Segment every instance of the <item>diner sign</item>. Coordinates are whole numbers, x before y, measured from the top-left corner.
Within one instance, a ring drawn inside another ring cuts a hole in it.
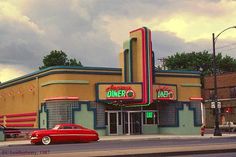
[[[110,85],[112,86],[108,86],[106,90],[106,95],[107,99],[134,99],[136,94],[134,90],[130,87],[132,86],[128,86],[114,85]]]
[[[153,88],[153,99],[156,100],[176,100],[177,98],[176,85],[154,85]]]
[[[104,101],[105,100],[109,101],[118,100],[141,100],[142,98],[142,84],[117,84],[119,83],[111,84],[102,84],[102,83],[97,85],[98,93],[97,99],[100,100]]]

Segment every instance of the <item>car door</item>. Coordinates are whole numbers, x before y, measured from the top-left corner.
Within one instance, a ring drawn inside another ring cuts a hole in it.
[[[77,142],[82,142],[83,134],[83,128],[79,126],[74,126],[73,130],[74,140]]]
[[[87,142],[92,141],[94,137],[94,133],[90,130],[86,128],[84,128],[80,130],[80,134],[79,138],[80,136],[80,141],[83,142]]]
[[[64,142],[62,143],[67,142],[73,142],[75,141],[73,133],[74,131],[72,130],[74,130],[72,126],[61,126],[58,130],[57,136],[58,140],[58,142]]]

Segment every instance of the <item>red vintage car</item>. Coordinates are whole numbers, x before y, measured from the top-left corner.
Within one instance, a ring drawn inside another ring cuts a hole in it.
[[[49,130],[37,130],[32,132],[31,137],[31,143],[34,144],[42,144],[47,145],[51,143],[56,143],[79,142],[83,142],[98,141],[99,139],[98,133],[94,130],[89,129],[77,124],[58,124],[60,125],[56,125],[53,129]]]

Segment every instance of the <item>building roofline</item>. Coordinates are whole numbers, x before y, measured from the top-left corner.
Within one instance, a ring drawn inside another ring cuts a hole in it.
[[[72,66],[53,66],[51,67],[50,67],[27,74],[16,78],[2,83],[0,85],[0,90],[2,86],[3,87],[8,86],[11,84],[19,81],[22,80],[32,77],[36,75],[38,75],[42,76],[39,74],[44,73],[53,70],[67,69],[70,70],[79,70],[94,71],[98,71],[109,72],[107,73],[108,75],[110,71],[112,73],[117,72],[115,73],[120,72],[121,74],[122,69],[120,68],[102,67],[90,67]],[[198,71],[197,71],[173,70],[155,70],[155,75],[158,74],[166,74],[170,73],[189,74],[199,75],[202,73]]]
[[[199,71],[195,71],[181,70],[155,70],[155,73],[175,73],[188,74],[199,74],[200,76],[201,72]]]
[[[0,87],[14,82],[23,79],[34,76],[34,75],[38,75],[38,74],[46,72],[51,70],[64,69],[84,70],[88,70],[89,72],[89,70],[93,71],[91,70],[106,71],[121,72],[121,68],[117,68],[105,67],[89,67],[73,66],[51,66],[53,67],[49,67],[41,70],[38,70],[34,72],[18,77],[8,81],[4,82],[0,84]]]

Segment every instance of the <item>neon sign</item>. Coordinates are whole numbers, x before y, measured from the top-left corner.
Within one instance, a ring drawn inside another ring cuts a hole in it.
[[[134,99],[136,95],[133,89],[129,86],[118,86],[113,85],[109,86],[106,90],[106,98],[109,99]]]
[[[174,100],[175,98],[175,91],[171,88],[167,86],[158,86],[160,87],[156,89],[157,95],[157,99],[160,100]]]

